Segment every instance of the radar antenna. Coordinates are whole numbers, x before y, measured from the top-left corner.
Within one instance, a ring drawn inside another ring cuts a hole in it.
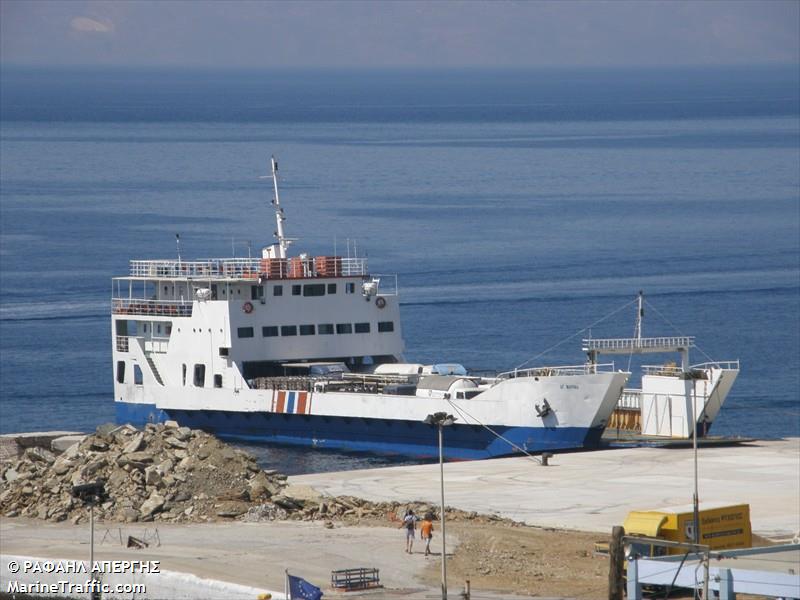
[[[278,241],[277,255],[276,258],[286,259],[287,255],[287,249],[292,240],[285,237],[283,227],[283,223],[286,219],[283,210],[280,205],[277,174],[278,172],[278,162],[273,154],[271,157],[271,177],[273,181],[273,187],[274,195],[272,201],[274,207],[277,227],[274,234]]]

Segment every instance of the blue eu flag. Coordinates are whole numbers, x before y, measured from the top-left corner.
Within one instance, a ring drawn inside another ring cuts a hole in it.
[[[288,575],[289,587],[289,591],[291,600],[319,600],[323,595],[321,589],[313,585],[302,578]]]

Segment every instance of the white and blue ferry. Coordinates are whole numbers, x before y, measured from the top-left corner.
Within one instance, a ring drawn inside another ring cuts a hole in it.
[[[471,375],[455,364],[426,365],[405,363],[396,276],[371,276],[364,257],[287,255],[291,240],[284,236],[284,215],[278,192],[277,162],[271,159],[277,242],[262,249],[261,258],[180,259],[131,261],[129,276],[113,278],[112,321],[114,389],[118,421],[138,424],[170,419],[228,437],[335,449],[433,457],[438,451],[435,427],[424,422],[428,414],[448,412],[458,419],[447,431],[445,454],[450,458],[474,459],[518,453],[582,448],[598,442],[628,378],[628,372],[615,372],[612,364],[546,367],[506,372],[490,377]]]

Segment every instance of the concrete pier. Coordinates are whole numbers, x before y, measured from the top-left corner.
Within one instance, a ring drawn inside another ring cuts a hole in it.
[[[693,488],[693,452],[691,448],[627,448],[600,451],[560,454],[550,459],[550,466],[544,467],[525,457],[445,464],[446,504],[463,510],[497,514],[532,525],[585,531],[610,532],[612,526],[621,524],[629,511],[657,509],[691,503]],[[699,502],[749,503],[753,532],[776,541],[790,539],[800,533],[800,437],[785,440],[765,441],[733,447],[710,447],[699,450]],[[403,501],[420,500],[436,504],[439,491],[439,468],[437,464],[297,476],[290,478],[290,483],[308,485],[325,494],[355,496],[375,501]]]

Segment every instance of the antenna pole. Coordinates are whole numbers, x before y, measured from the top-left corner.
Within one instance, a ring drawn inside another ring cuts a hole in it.
[[[181,259],[180,238],[180,236],[177,232],[176,235],[176,240],[177,252],[178,264],[180,267]]]
[[[277,225],[276,236],[278,240],[279,252],[278,258],[285,259],[288,244],[283,232],[283,222],[285,219],[280,204],[277,175],[278,169],[278,164],[273,154],[271,158],[271,171],[273,182],[274,196],[273,203],[275,208],[276,222]]]
[[[635,329],[635,337],[637,340],[637,346],[640,346],[641,342],[642,326],[642,322],[644,314],[643,307],[643,291],[640,290],[638,295],[637,310],[636,322]]]

